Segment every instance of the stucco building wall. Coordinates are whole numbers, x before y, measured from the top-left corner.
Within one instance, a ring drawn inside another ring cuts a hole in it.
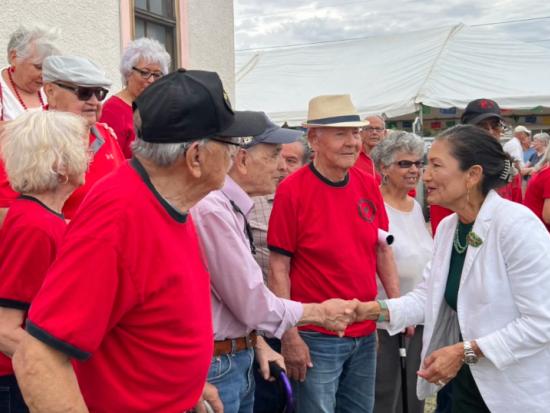
[[[54,27],[60,29],[59,46],[63,53],[81,55],[90,58],[102,67],[113,82],[112,92],[117,91],[121,86],[120,75],[118,69],[122,46],[122,30],[132,30],[128,27],[121,28],[121,2],[129,0],[1,0],[0,15],[0,64],[3,68],[7,63],[6,48],[10,34],[20,25],[28,26],[38,24],[48,27]],[[180,18],[181,31],[187,34],[180,38],[181,47],[186,50],[186,68],[215,71],[219,73],[230,96],[234,96],[234,53],[233,0],[177,0],[177,7],[186,14]]]

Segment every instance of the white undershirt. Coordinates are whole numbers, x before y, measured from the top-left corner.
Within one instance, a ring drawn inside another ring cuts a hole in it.
[[[400,288],[401,296],[413,290],[422,279],[422,275],[424,268],[431,258],[433,250],[433,241],[431,236],[426,227],[421,208],[417,201],[414,200],[413,209],[409,212],[400,211],[385,203],[385,206],[389,221],[389,231],[395,238],[392,248],[394,255],[400,282]],[[378,296],[379,299],[386,299],[387,296],[377,276]]]
[[[25,110],[15,95],[8,86],[1,74],[5,68],[0,69],[0,85],[2,89],[2,99],[0,102],[0,112],[3,106],[3,120],[5,121],[12,120],[16,118],[20,115],[25,112]],[[47,100],[45,95],[42,89],[40,91],[44,104],[46,104]]]

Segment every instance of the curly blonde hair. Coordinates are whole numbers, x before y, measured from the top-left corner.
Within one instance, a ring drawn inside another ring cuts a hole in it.
[[[4,125],[0,142],[1,154],[10,183],[14,190],[21,193],[42,193],[55,190],[62,181],[61,177],[79,176],[87,170],[88,164],[88,138],[89,130],[84,119],[71,113],[52,111],[30,110]]]

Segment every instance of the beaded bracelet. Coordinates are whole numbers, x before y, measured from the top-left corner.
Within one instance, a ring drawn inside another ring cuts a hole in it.
[[[384,311],[388,311],[388,307],[385,301],[379,300],[377,300],[378,305],[379,303],[380,308],[380,312],[377,322],[382,322],[386,321],[385,314],[384,316]]]

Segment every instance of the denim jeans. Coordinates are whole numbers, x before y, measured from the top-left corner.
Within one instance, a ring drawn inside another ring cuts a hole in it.
[[[286,399],[287,398],[277,382],[271,382],[264,380],[259,371],[259,365],[256,361],[254,364],[255,391],[254,400],[254,413],[280,413],[284,410]],[[281,344],[280,339],[264,337],[265,341],[269,344],[271,348],[280,353],[281,351]]]
[[[252,366],[254,358],[254,352],[251,348],[236,353],[213,357],[209,371],[207,381],[216,387],[224,406],[224,413],[252,413],[254,401],[254,379],[252,370]]]
[[[0,413],[28,413],[28,409],[24,401],[14,375],[7,376],[0,376]]]
[[[376,365],[376,335],[372,334],[366,337],[352,338],[346,337],[342,338],[314,332],[306,332],[301,331],[300,335],[308,346],[313,365],[308,371],[304,382],[294,382],[294,388],[296,400],[296,410],[300,413],[372,413],[374,404],[374,392]]]

